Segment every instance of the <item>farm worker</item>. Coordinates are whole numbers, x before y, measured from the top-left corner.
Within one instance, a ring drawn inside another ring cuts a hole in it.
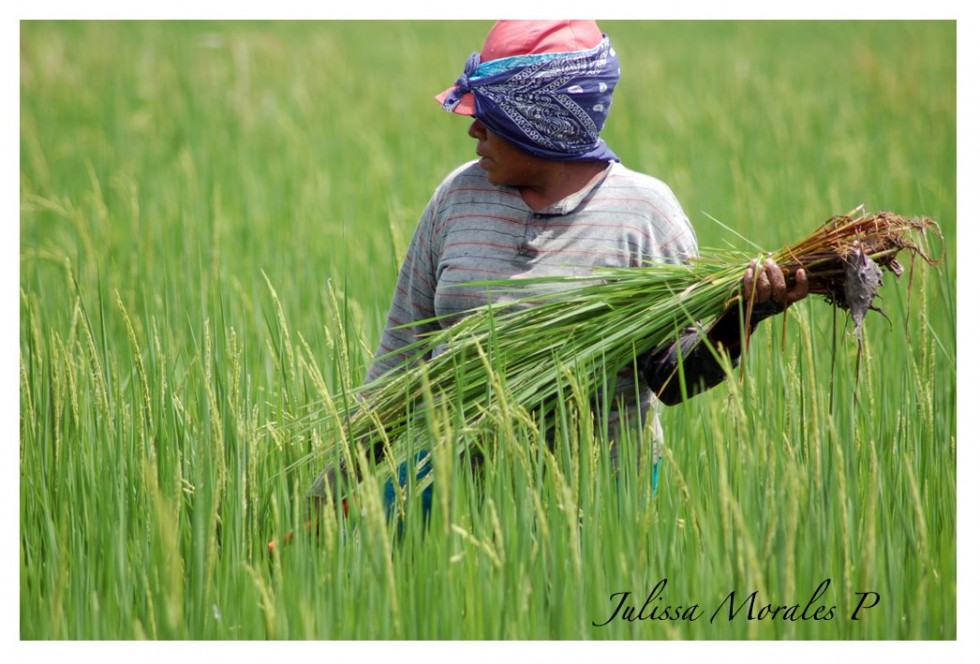
[[[480,52],[471,54],[455,84],[435,98],[446,111],[472,118],[467,132],[476,142],[477,159],[461,165],[443,179],[423,212],[400,271],[386,325],[367,382],[400,368],[409,355],[398,352],[437,326],[448,326],[473,308],[487,303],[488,292],[478,281],[586,274],[595,267],[637,267],[660,261],[680,263],[699,253],[694,231],[673,192],[660,180],[628,169],[600,136],[621,71],[615,48],[594,21],[570,21],[499,21],[492,27]],[[723,381],[725,374],[698,332],[691,328],[680,339],[686,385],[679,383],[675,344],[638,358],[639,373],[631,366],[620,371],[608,419],[612,441],[626,425],[642,433],[658,468],[662,436],[657,415],[657,402],[672,404]],[[756,289],[751,326],[807,295],[806,275],[800,270],[791,289],[776,265],[768,261],[761,270],[748,265],[744,281],[746,290]],[[737,363],[741,350],[740,313],[734,309],[707,333],[709,342]],[[337,469],[328,468],[308,492],[315,505],[336,482]]]

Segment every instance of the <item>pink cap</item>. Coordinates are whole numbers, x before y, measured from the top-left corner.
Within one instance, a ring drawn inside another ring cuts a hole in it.
[[[602,40],[603,36],[596,22],[584,20],[548,21],[498,21],[490,30],[480,53],[480,63],[520,55],[570,52],[595,48]],[[473,115],[475,108],[473,95],[469,93],[463,95],[453,112],[464,115]],[[456,86],[452,86],[437,96],[436,100],[441,103]]]

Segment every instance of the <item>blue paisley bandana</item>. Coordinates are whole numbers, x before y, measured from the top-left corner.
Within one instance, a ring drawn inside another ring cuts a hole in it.
[[[475,116],[495,133],[535,156],[555,160],[620,160],[598,136],[608,114],[613,90],[620,76],[619,60],[605,35],[602,42],[593,49],[563,53],[521,55],[480,63],[479,53],[472,53],[463,72],[441,106],[452,112],[466,92],[474,95]]]

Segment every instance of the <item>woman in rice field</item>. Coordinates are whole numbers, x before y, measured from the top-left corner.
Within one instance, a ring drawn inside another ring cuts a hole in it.
[[[600,137],[620,74],[619,61],[609,39],[593,21],[500,21],[492,27],[480,53],[472,53],[456,83],[436,98],[446,111],[473,118],[467,133],[475,139],[477,159],[456,168],[438,187],[424,211],[402,265],[383,336],[366,381],[403,367],[408,358],[398,352],[438,325],[447,326],[473,308],[487,303],[488,292],[478,281],[584,274],[597,267],[635,267],[659,261],[682,262],[698,255],[695,232],[671,190],[660,180],[628,169]],[[627,366],[620,372],[608,419],[612,441],[626,425],[643,434],[655,461],[654,488],[660,455],[661,433],[657,415],[657,402],[672,404],[721,382],[726,374],[697,330],[688,330],[675,344],[638,358],[639,373]],[[770,260],[760,271],[749,265],[744,280],[746,292],[756,291],[749,329],[807,295],[806,277],[801,269],[789,289],[781,272]],[[734,309],[706,333],[707,341],[737,363],[741,350],[740,313]],[[329,486],[336,486],[337,470],[331,468],[318,478],[308,495],[318,505]],[[684,385],[676,368],[682,355]]]

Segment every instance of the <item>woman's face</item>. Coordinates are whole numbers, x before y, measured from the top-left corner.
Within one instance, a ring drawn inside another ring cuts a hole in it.
[[[516,187],[532,187],[539,183],[545,161],[523,151],[491,131],[479,119],[474,119],[468,130],[468,135],[477,140],[476,153],[480,158],[480,166],[486,171],[488,179],[492,184]]]

